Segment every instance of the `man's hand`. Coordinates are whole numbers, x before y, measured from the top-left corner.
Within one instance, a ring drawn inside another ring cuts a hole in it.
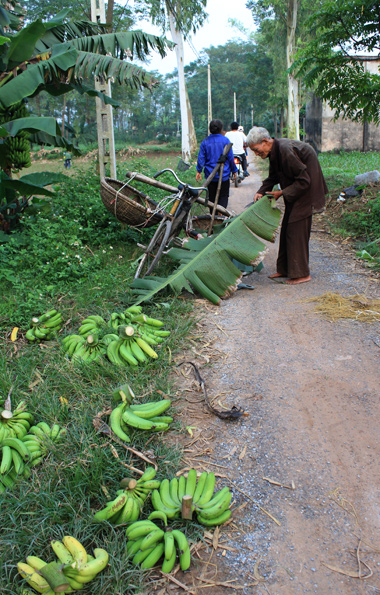
[[[254,202],[256,202],[264,195],[257,193],[256,193],[254,197]]]
[[[201,182],[202,178],[201,173],[197,172],[196,175],[196,180],[199,184]]]
[[[278,200],[279,197],[282,196],[282,190],[279,190],[275,191],[267,192],[267,195],[272,196],[276,199],[274,200]]]

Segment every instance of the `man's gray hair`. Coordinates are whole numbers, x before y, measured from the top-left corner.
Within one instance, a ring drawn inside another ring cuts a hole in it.
[[[264,139],[271,139],[271,135],[270,134],[265,128],[261,127],[256,127],[251,128],[247,136],[247,141],[246,141],[248,146],[260,144]]]

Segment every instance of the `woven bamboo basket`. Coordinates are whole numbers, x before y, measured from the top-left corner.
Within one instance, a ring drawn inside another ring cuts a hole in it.
[[[101,198],[103,203],[107,210],[115,216],[120,222],[125,223],[131,226],[142,227],[150,227],[158,224],[162,218],[162,214],[158,213],[153,214],[157,205],[157,203],[142,192],[127,184],[111,178],[106,177],[101,179]]]

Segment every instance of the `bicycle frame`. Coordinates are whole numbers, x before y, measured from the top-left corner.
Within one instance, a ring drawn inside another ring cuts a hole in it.
[[[199,202],[208,205],[208,191],[206,187],[193,187],[182,182],[173,170],[166,168],[155,174],[153,179],[136,174],[132,175],[137,179],[166,190],[175,191],[171,196],[172,203],[169,210],[160,209],[163,218],[150,242],[148,246],[144,248],[144,252],[136,272],[135,278],[143,277],[150,274],[159,261],[160,257],[168,247],[172,241],[176,239],[181,229],[184,229],[186,234],[190,235],[191,231],[190,226],[191,219],[190,215],[192,207],[195,202]],[[177,189],[155,180],[165,172],[170,172],[180,184]],[[206,192],[206,199],[199,199],[199,194],[204,191]],[[219,208],[227,213],[226,209]],[[129,174],[133,172],[126,172]]]

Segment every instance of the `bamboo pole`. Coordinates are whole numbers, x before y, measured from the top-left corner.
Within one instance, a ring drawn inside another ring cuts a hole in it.
[[[213,226],[215,218],[216,210],[220,193],[220,188],[221,188],[224,166],[224,160],[220,165],[219,177],[217,189],[214,203],[212,213],[210,224],[208,232],[208,236],[212,235]],[[226,156],[232,147],[232,143],[228,143],[223,150],[222,156]]]

